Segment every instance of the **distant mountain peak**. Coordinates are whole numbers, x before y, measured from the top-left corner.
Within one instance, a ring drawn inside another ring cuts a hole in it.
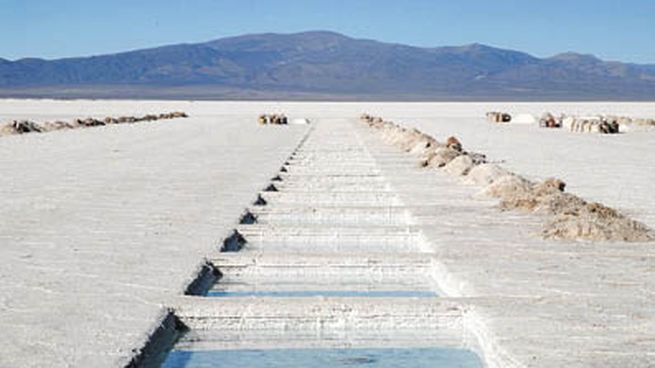
[[[523,52],[507,49],[497,47],[479,43],[473,43],[460,46],[438,47],[437,50],[448,50],[457,52],[468,53],[485,53],[504,54],[508,54],[523,55],[531,58],[535,58],[533,56]]]
[[[268,38],[287,38],[291,39],[296,38],[328,38],[351,39],[350,37],[337,32],[326,30],[310,30],[306,31],[287,33],[276,33],[272,32],[264,33],[255,33],[219,38],[209,42],[223,41],[237,39],[245,39]]]
[[[252,49],[258,49],[261,51],[280,51],[294,49],[322,49],[328,47],[353,41],[355,40],[337,32],[329,31],[306,31],[294,33],[269,33],[249,34],[238,36],[223,38],[202,44],[218,50],[225,49],[231,49],[238,48],[243,50]]]
[[[603,61],[594,55],[578,53],[569,51],[555,55],[549,59],[553,60],[566,61],[575,61],[596,62],[601,62]]]
[[[302,36],[325,37],[329,37],[345,39],[352,39],[352,38],[343,34],[334,31],[326,30],[311,30],[309,31],[305,31],[289,34],[291,35]]]
[[[492,50],[499,49],[494,47],[487,45],[479,43],[469,43],[471,44],[467,44],[460,47],[461,49],[476,50]]]

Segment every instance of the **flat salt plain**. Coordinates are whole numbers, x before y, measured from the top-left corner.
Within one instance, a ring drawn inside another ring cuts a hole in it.
[[[277,170],[304,134],[306,127],[289,127],[267,130],[258,128],[253,120],[259,111],[246,105],[241,112],[215,104],[130,102],[64,102],[2,101],[2,121],[13,118],[52,119],[69,119],[82,116],[131,115],[177,110],[187,111],[193,118],[166,121],[165,125],[144,123],[0,138],[0,219],[0,251],[2,262],[0,270],[0,367],[101,367],[124,366],[132,356],[131,348],[141,347],[167,300],[180,294],[202,258],[212,254],[244,208]]]
[[[641,131],[613,136],[587,135],[515,125],[493,125],[483,120],[485,111],[599,113],[655,117],[655,103],[287,103],[261,102],[101,101],[53,101],[1,100],[0,121],[28,118],[38,121],[93,116],[138,115],[183,110],[192,118],[0,138],[0,289],[0,366],[112,367],[125,365],[133,354],[131,350],[142,345],[164,307],[179,296],[203,257],[215,256],[217,243],[234,227],[239,214],[251,202],[306,133],[307,127],[259,127],[254,122],[260,112],[280,112],[317,121],[324,119],[353,119],[366,112],[419,128],[441,140],[455,134],[467,149],[484,153],[518,173],[537,178],[556,176],[566,181],[571,192],[621,210],[655,228],[655,198],[649,191],[655,179],[655,153],[650,147],[655,131]],[[440,289],[455,297],[463,297],[469,305],[469,326],[477,331],[490,366],[646,367],[655,365],[655,244],[592,243],[543,241],[532,235],[536,228],[533,217],[495,211],[492,202],[475,198],[477,188],[466,186],[444,174],[388,165],[387,177],[407,205],[417,205],[416,216],[435,251]],[[384,156],[395,152],[373,136],[366,138],[384,170]]]

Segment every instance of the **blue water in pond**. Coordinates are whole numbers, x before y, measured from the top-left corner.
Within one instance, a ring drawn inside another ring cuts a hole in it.
[[[315,297],[319,296],[328,297],[413,297],[425,298],[430,297],[437,297],[436,293],[429,291],[393,290],[389,291],[370,291],[326,290],[311,290],[289,291],[233,291],[211,290],[207,293],[207,297]]]
[[[168,356],[162,367],[167,368],[178,368],[182,367],[193,368],[225,367],[230,368],[279,368],[302,367],[321,368],[344,367],[387,368],[434,368],[438,367],[459,368],[481,368],[483,365],[478,355],[469,350],[445,348],[379,348],[377,349],[284,349],[262,350],[222,350],[196,351],[174,350]]]

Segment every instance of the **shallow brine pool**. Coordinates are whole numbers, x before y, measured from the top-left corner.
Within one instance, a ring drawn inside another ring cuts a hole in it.
[[[405,297],[415,297],[422,298],[437,297],[437,293],[430,291],[396,290],[366,290],[362,291],[352,290],[289,290],[267,291],[256,290],[248,291],[238,291],[216,290],[209,290],[206,296],[209,297],[367,297],[390,298],[396,297],[400,298]]]
[[[203,351],[181,350],[173,350],[168,356],[162,367],[169,368],[187,367],[192,368],[219,367],[281,368],[298,367],[326,368],[331,367],[410,368],[436,367],[481,368],[483,364],[477,354],[469,350],[453,348],[382,348],[328,349],[313,348],[309,349],[279,349],[257,350],[213,350]]]

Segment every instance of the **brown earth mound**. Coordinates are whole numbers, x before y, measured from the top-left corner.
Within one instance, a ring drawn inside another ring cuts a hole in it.
[[[612,241],[643,242],[655,240],[655,234],[644,224],[626,217],[617,211],[598,203],[590,203],[578,208],[577,211],[572,211],[556,214],[554,218],[547,223],[542,233],[544,238],[565,239],[581,239],[593,241]]]
[[[108,117],[103,120],[99,120],[94,118],[76,119],[70,123],[61,121],[47,122],[40,124],[26,120],[20,121],[14,121],[5,125],[0,128],[0,136],[7,135],[14,135],[19,134],[48,132],[57,130],[85,128],[101,126],[112,124],[132,123],[146,121],[153,121],[166,119],[183,118],[189,117],[185,112],[172,112],[155,115],[151,114],[140,117],[126,116],[116,118]]]

